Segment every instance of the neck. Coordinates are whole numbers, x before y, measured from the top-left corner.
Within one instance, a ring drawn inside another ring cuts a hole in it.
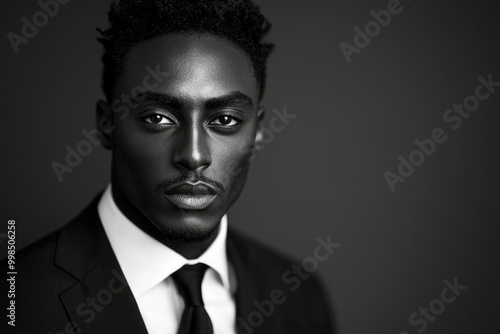
[[[202,255],[214,241],[218,234],[220,229],[220,223],[217,227],[205,240],[198,242],[181,242],[168,240],[162,232],[153,224],[151,220],[144,215],[136,206],[125,197],[123,193],[118,190],[118,188],[113,186],[112,189],[112,195],[116,204],[120,210],[129,220],[143,231],[166,246],[188,259],[195,259]]]

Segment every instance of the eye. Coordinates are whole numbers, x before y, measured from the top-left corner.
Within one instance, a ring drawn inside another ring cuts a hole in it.
[[[152,124],[159,125],[157,124],[166,125],[174,125],[175,123],[167,117],[163,115],[159,114],[153,114],[144,118],[144,119],[147,123]]]
[[[224,115],[218,117],[209,123],[210,125],[214,125],[228,127],[234,126],[239,124],[240,122],[240,120],[234,117],[226,115]]]

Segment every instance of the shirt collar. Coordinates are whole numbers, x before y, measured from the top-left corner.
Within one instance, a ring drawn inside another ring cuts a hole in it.
[[[130,221],[118,208],[113,198],[110,183],[103,194],[98,204],[98,211],[103,227],[124,274],[134,295],[138,297],[161,282],[186,264],[203,263],[216,271],[226,289],[230,290],[229,272],[226,249],[227,223],[227,214],[222,217],[217,237],[205,252],[197,259],[187,259],[147,234]]]

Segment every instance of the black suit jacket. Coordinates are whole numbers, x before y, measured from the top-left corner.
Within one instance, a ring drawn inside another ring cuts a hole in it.
[[[97,199],[86,210],[64,227],[18,253],[16,260],[17,277],[15,286],[16,314],[15,328],[8,325],[4,314],[1,327],[8,329],[1,333],[30,333],[59,334],[63,333],[118,334],[130,333],[143,334],[147,332],[137,305],[103,229],[97,211]],[[331,325],[331,314],[323,290],[314,276],[299,280],[290,270],[293,263],[262,245],[229,229],[227,239],[227,248],[229,260],[234,267],[238,285],[236,294],[237,322],[240,333],[306,333],[329,334],[333,332]],[[6,280],[2,280],[2,296],[7,294]],[[1,264],[4,271],[7,266],[5,259]],[[286,279],[281,278],[286,273]]]

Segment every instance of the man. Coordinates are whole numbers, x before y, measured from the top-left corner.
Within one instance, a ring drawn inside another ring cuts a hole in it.
[[[314,277],[302,276],[292,291],[287,285],[292,278],[285,276],[294,263],[263,246],[229,229],[226,213],[239,196],[244,186],[252,154],[262,140],[262,124],[264,109],[260,104],[265,86],[266,60],[273,46],[262,41],[271,26],[250,1],[152,0],[124,1],[112,7],[109,16],[111,25],[99,38],[105,47],[103,84],[106,100],[97,102],[97,127],[103,145],[112,151],[111,183],[82,214],[61,229],[19,253],[16,263],[18,274],[16,284],[16,326],[9,329],[21,333],[331,333],[330,314],[322,289]]]

